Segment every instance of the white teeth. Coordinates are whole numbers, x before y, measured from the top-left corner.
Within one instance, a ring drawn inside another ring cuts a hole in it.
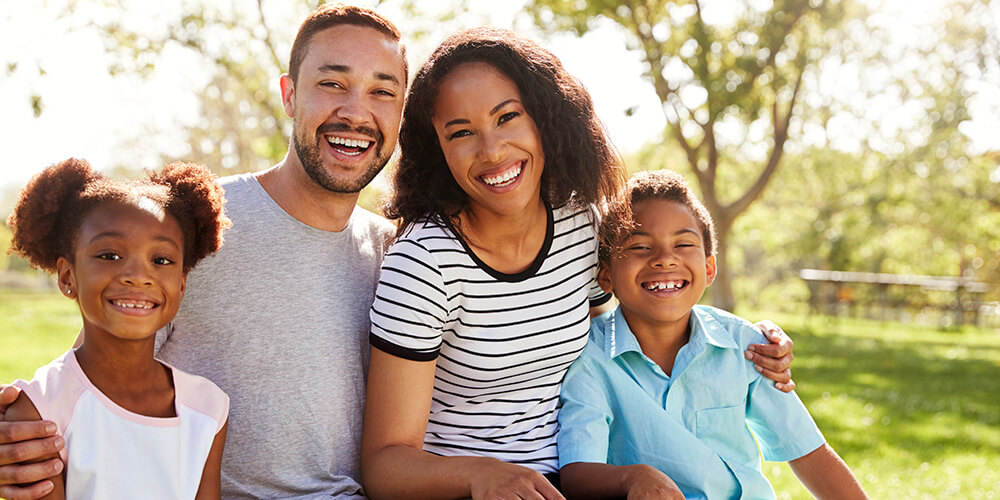
[[[349,147],[355,147],[359,148],[364,149],[368,148],[372,141],[364,140],[356,140],[334,136],[331,136],[326,139],[332,145],[341,145]]]
[[[672,290],[681,288],[685,285],[683,281],[669,281],[667,282],[657,282],[647,283],[643,286],[648,290],[653,291],[665,290]]]
[[[147,302],[117,300],[112,303],[117,306],[126,308],[147,309],[151,309],[154,307],[154,303]]]
[[[522,167],[520,163],[515,169],[510,170],[503,174],[498,176],[486,177],[485,176],[481,177],[483,181],[489,185],[496,187],[507,184],[518,176],[521,173]]]

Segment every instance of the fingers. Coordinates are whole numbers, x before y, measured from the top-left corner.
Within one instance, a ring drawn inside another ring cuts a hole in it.
[[[50,482],[45,480],[61,473],[63,469],[63,462],[58,457],[44,461],[25,465],[8,465],[0,466],[0,485],[8,485],[0,488],[8,488],[0,491],[11,491],[9,485],[22,485],[39,482],[45,483]],[[32,491],[40,490],[45,486],[37,484],[27,488],[27,490]],[[1,494],[0,497],[10,499],[16,497],[9,497]],[[21,488],[14,488],[13,491],[20,491]]]
[[[0,385],[0,421],[2,421],[7,408],[10,405],[17,399],[20,391],[17,387],[8,385]]]
[[[755,365],[754,368],[766,378],[775,381],[774,387],[786,393],[793,391],[795,388],[795,382],[792,380],[790,370],[774,371]]]
[[[766,320],[757,323],[754,325],[768,340],[771,344],[755,344],[750,347],[752,351],[774,358],[779,358],[787,355],[791,353],[794,347],[794,342],[782,329],[772,322]]]
[[[57,426],[52,421],[37,421],[0,422],[0,450],[1,450],[9,444],[18,444],[24,441],[35,440],[52,436],[57,432]],[[62,444],[53,449],[49,449],[48,452],[55,452],[62,448]],[[2,461],[4,454],[0,451],[0,465],[8,462]],[[37,458],[43,455],[38,455],[27,458]],[[22,458],[15,461],[21,461],[26,458]]]
[[[7,465],[35,461],[41,458],[57,454],[66,444],[61,436],[51,436],[43,439],[15,440],[6,444],[0,444],[0,484],[6,484],[12,482],[20,483],[37,481],[48,477],[53,474],[43,475],[21,481],[4,481],[3,472]],[[16,423],[0,423],[0,428],[11,425]]]
[[[52,481],[45,480],[29,486],[0,486],[0,497],[9,500],[36,500],[46,495],[52,491],[54,487]]]

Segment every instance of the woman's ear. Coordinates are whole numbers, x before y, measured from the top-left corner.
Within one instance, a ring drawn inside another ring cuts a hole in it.
[[[76,299],[78,292],[78,288],[76,285],[75,275],[71,264],[65,257],[59,257],[56,264],[57,274],[56,272],[58,286],[63,295],[71,299]]]

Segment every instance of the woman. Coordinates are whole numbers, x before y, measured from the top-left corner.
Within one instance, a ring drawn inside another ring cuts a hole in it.
[[[371,356],[362,453],[362,478],[369,497],[487,498],[515,494],[523,498],[559,498],[555,444],[558,392],[561,379],[586,342],[591,309],[610,300],[596,285],[595,207],[613,193],[622,180],[622,169],[595,115],[589,95],[550,52],[510,31],[480,28],[453,35],[439,47],[413,80],[399,136],[403,154],[394,177],[394,196],[386,211],[389,217],[401,220],[399,237],[386,256],[372,314]]]

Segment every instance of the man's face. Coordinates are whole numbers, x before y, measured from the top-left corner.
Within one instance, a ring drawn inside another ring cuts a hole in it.
[[[293,147],[305,171],[313,181],[329,191],[341,193],[356,193],[366,186],[386,164],[396,145],[406,86],[404,61],[399,43],[372,28],[349,25],[338,25],[316,33],[310,41],[295,84],[287,74],[281,78],[282,95],[285,111],[294,119]]]

